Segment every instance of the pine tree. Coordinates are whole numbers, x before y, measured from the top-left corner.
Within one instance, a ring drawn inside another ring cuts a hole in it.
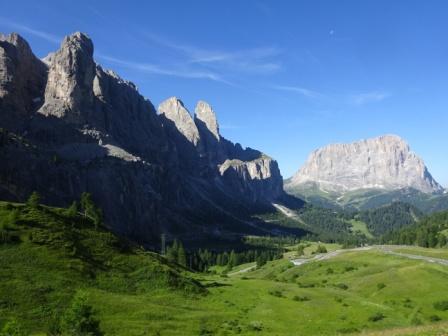
[[[178,248],[177,259],[177,263],[185,267],[187,266],[186,258],[186,254],[183,246],[181,242],[179,242]]]
[[[305,249],[304,245],[300,244],[299,243],[297,250],[298,257],[299,256],[303,256],[304,254],[304,247]]]
[[[35,209],[39,207],[39,205],[41,198],[39,193],[35,191],[29,196],[29,197],[26,203],[27,206]]]
[[[96,230],[100,224],[101,224],[103,219],[102,210],[94,204],[91,194],[84,191],[81,195],[81,199],[80,201],[81,207],[84,213],[84,217],[88,217],[93,220],[94,225]]]
[[[168,246],[166,255],[168,260],[172,262],[178,262],[178,252],[179,248],[177,239],[176,238],[170,248]]]
[[[66,212],[67,216],[72,217],[76,217],[76,216],[78,212],[78,203],[76,201],[72,201],[74,202],[67,208]]]
[[[236,266],[237,265],[236,262],[236,255],[234,250],[232,250],[229,257],[228,263],[227,265],[229,269],[230,267],[230,269]]]
[[[446,236],[442,233],[440,233],[438,239],[438,243],[440,247],[445,247],[446,243],[447,245],[447,240]]]

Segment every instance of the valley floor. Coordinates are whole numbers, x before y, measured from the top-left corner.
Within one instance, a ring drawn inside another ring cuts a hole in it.
[[[144,296],[125,296],[93,291],[92,295],[99,310],[105,334],[126,335],[291,335],[329,335],[362,333],[368,335],[443,335],[448,333],[448,324],[439,321],[448,321],[448,311],[435,309],[435,303],[448,299],[448,267],[423,260],[417,260],[382,252],[378,247],[370,250],[347,251],[322,260],[318,260],[296,267],[287,259],[270,262],[260,269],[237,273],[229,277],[215,275],[199,276],[199,280],[206,285],[210,293],[203,297],[187,297],[166,293]],[[406,247],[407,251],[418,254],[421,249]]]

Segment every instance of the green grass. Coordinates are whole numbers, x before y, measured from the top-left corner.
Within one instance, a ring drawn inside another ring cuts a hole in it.
[[[443,335],[448,329],[448,311],[442,310],[435,303],[448,299],[448,267],[386,254],[377,251],[345,252],[331,259],[313,262],[297,267],[286,258],[269,262],[259,269],[236,276],[229,277],[216,274],[191,273],[177,265],[171,264],[157,254],[145,252],[101,228],[95,229],[91,222],[78,216],[69,217],[63,209],[44,207],[40,209],[29,209],[23,206],[0,203],[0,222],[11,242],[0,245],[0,325],[15,317],[31,335],[44,335],[54,317],[63,313],[76,290],[81,289],[87,292],[105,335],[135,336],[142,335],[338,335],[362,332],[368,335]],[[317,247],[317,243],[311,243],[304,251],[309,256]],[[324,244],[329,251],[341,248],[336,244]],[[18,210],[19,216],[12,221],[9,214]],[[245,268],[253,264],[236,266],[232,271]],[[420,253],[436,253],[438,250],[425,250]],[[435,315],[442,321],[434,325]],[[418,249],[409,248],[415,255]]]
[[[169,290],[181,293],[182,295],[203,294],[206,290],[196,281],[185,275],[185,270],[177,266],[168,264],[165,259],[154,253],[145,252],[118,238],[102,228],[95,229],[92,222],[79,216],[69,217],[64,210],[42,206],[38,209],[33,209],[20,205],[14,205],[0,202],[1,232],[9,238],[9,242],[0,245],[0,325],[12,318],[17,318],[29,332],[43,332],[48,328],[55,316],[60,316],[66,308],[77,289],[95,289],[119,295],[137,295]],[[18,216],[13,223],[5,221],[11,212],[18,212]]]
[[[357,220],[353,219],[349,221],[352,226],[352,230],[353,232],[357,232],[363,234],[368,238],[373,238],[373,237],[372,233],[368,230],[367,226],[364,222]]]
[[[288,259],[301,258],[307,258],[313,256],[316,251],[318,246],[320,245],[325,247],[326,248],[328,252],[334,251],[342,248],[342,245],[337,243],[329,243],[317,242],[305,241],[298,244],[285,247],[287,251],[284,255],[284,257]],[[304,255],[300,256],[298,255],[297,251],[298,245],[303,245],[305,246],[304,251]]]

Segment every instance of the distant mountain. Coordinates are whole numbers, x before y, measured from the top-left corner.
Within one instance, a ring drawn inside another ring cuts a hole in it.
[[[86,34],[76,33],[66,37],[58,50],[41,60],[34,55],[26,41],[19,34],[0,35],[0,200],[23,201],[34,189],[42,194],[44,203],[62,206],[69,204],[84,191],[92,193],[94,200],[103,210],[106,223],[115,231],[143,242],[158,241],[161,233],[188,239],[203,239],[208,236],[221,237],[264,231],[265,227],[251,221],[251,213],[271,207],[272,200],[287,200],[283,190],[283,181],[276,161],[259,151],[230,142],[220,135],[216,115],[209,104],[202,101],[198,103],[193,117],[178,98],[173,97],[160,104],[157,114],[152,103],[140,95],[133,83],[122,79],[112,71],[104,69],[93,60],[93,43]]]
[[[433,178],[422,160],[412,151],[404,140],[393,134],[346,144],[334,144],[318,149],[311,153],[307,161],[293,177],[285,181],[285,189],[290,193],[304,198],[312,203],[328,207],[371,208],[380,206],[395,201],[406,201],[410,198],[414,198],[415,202],[409,203],[420,203],[415,199],[420,199],[424,202],[429,202],[433,198],[442,197],[444,189]],[[424,208],[431,208],[431,204],[425,204]]]

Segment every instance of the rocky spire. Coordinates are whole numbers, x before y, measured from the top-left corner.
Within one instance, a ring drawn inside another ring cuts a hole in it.
[[[95,63],[93,59],[93,44],[88,36],[79,32],[77,32],[64,38],[59,50],[51,57],[51,62],[49,68],[48,79],[45,91],[45,104],[40,108],[39,112],[47,116],[54,116],[59,118],[63,118],[70,122],[77,123],[82,123],[86,121],[86,115],[93,100],[93,82],[95,75]]]
[[[163,102],[159,105],[158,110],[159,114],[163,116],[167,119],[172,122],[179,132],[191,143],[196,146],[200,139],[199,131],[190,114],[183,104],[181,100],[175,97],[171,97]]]
[[[195,111],[195,120],[198,125],[198,120],[203,123],[208,130],[218,141],[220,140],[219,127],[216,116],[211,106],[207,102],[203,101],[199,101],[196,106]]]

